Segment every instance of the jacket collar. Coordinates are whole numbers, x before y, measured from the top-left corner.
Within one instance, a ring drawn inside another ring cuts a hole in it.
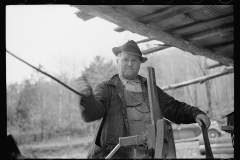
[[[119,85],[117,86],[122,85],[121,81],[118,74],[116,74],[109,80],[109,84],[111,84],[116,86]],[[139,81],[140,79],[141,84],[142,84],[146,83],[147,79],[146,78],[139,75],[138,76]]]

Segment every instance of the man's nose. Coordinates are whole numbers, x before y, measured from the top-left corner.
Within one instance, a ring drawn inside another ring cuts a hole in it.
[[[132,66],[132,62],[130,61],[128,61],[128,66]]]

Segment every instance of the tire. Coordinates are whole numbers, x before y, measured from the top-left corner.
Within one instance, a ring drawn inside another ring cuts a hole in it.
[[[219,137],[219,135],[218,131],[217,131],[213,129],[212,129],[208,131],[208,135],[210,139],[214,139]]]

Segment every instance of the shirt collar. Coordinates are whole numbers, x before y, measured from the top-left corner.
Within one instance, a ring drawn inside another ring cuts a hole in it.
[[[140,80],[137,78],[133,80],[129,80],[125,78],[124,78],[119,75],[119,77],[122,82],[124,86],[128,83],[140,83]]]

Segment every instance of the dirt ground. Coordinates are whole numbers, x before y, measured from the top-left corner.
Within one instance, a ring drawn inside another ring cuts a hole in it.
[[[19,146],[19,148],[22,154],[31,158],[49,158],[74,159],[82,159],[86,158],[88,150],[90,146],[90,144],[93,138],[93,137],[88,136],[90,137],[77,138],[73,138],[67,137],[63,139],[56,139],[51,141],[43,142],[35,144],[27,145],[23,145]],[[201,155],[199,151],[199,142],[197,141],[193,141],[191,142],[185,142],[177,143],[175,144],[176,148],[177,159],[178,158],[198,158],[205,159],[206,157],[205,155]],[[232,154],[218,154],[213,156],[215,157],[213,158],[232,158],[235,156]]]

